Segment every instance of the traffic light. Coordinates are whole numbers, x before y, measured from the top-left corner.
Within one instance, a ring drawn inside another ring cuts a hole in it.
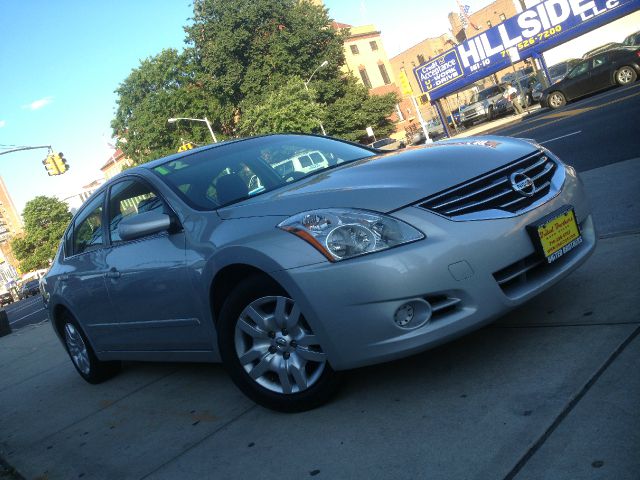
[[[53,176],[61,174],[60,173],[56,163],[54,154],[48,154],[46,158],[42,162],[49,176]]]
[[[68,165],[66,160],[63,155],[63,153],[53,154],[54,162],[59,173],[59,174],[63,174],[69,169],[69,165]]]
[[[186,151],[190,149],[193,149],[195,145],[193,143],[189,142],[190,143],[184,143],[179,147],[177,151],[180,152]]]

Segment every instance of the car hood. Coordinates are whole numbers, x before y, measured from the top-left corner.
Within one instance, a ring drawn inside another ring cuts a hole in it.
[[[392,211],[416,202],[426,197],[500,167],[535,151],[536,147],[527,141],[495,136],[485,136],[441,141],[425,146],[413,147],[367,158],[329,169],[269,192],[264,193],[218,210],[218,214],[224,219],[258,216],[286,216],[313,209],[324,208],[355,208],[386,212]]]

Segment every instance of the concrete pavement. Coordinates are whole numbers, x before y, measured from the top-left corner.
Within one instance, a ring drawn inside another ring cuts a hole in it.
[[[437,349],[403,360],[350,372],[338,397],[321,409],[294,415],[278,414],[256,406],[236,390],[219,365],[127,364],[121,375],[100,386],[88,385],[78,376],[48,324],[25,327],[0,340],[0,456],[26,478],[66,479],[285,478],[502,479],[637,479],[640,468],[640,376],[636,373],[640,355],[640,319],[637,313],[640,276],[640,215],[632,216],[640,206],[640,194],[635,188],[615,188],[618,182],[633,185],[640,172],[640,158],[586,172],[583,177],[595,204],[595,216],[604,237],[590,261],[560,284],[486,328]],[[629,205],[629,217],[614,217],[621,205]]]

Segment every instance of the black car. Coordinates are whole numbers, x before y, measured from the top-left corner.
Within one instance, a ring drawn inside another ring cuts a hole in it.
[[[39,285],[39,280],[33,280],[24,284],[21,289],[20,294],[21,299],[23,299],[40,294]]]
[[[563,79],[544,90],[541,100],[541,105],[553,108],[558,108],[573,100],[615,85],[627,85],[635,82],[640,74],[640,47],[624,47],[603,52],[592,56],[577,63]]]
[[[0,293],[0,306],[4,307],[5,306],[11,304],[14,300],[10,292],[6,292],[4,293]]]
[[[624,39],[623,44],[623,45],[628,46],[635,46],[640,45],[640,31],[631,34]]]

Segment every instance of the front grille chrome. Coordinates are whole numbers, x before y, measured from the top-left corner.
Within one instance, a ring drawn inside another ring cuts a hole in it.
[[[423,208],[454,220],[466,220],[507,217],[522,213],[542,203],[559,192],[565,177],[564,168],[556,161],[543,152],[536,153],[520,159],[506,166],[431,196],[418,205]],[[529,182],[524,189],[526,193],[521,192],[513,185],[512,178],[515,174]]]

